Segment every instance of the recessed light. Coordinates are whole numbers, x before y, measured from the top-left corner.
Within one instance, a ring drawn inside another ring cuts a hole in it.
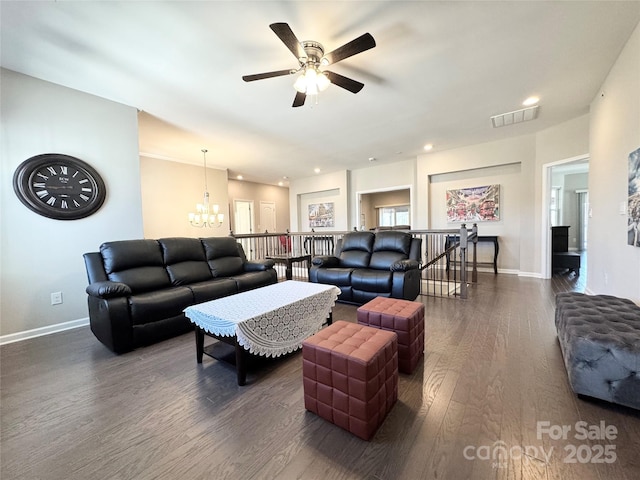
[[[320,168],[315,168],[314,171],[316,174],[319,173],[320,173]]]
[[[427,145],[423,145],[425,146],[423,147],[425,151],[429,151],[433,149],[433,144],[425,144]]]
[[[281,180],[279,183],[278,181],[278,186],[283,186],[284,184]]]
[[[522,104],[524,106],[531,106],[536,104],[539,102],[539,98],[535,96],[530,96],[532,97],[528,97]]]
[[[370,162],[375,162],[377,159],[374,157],[369,157],[368,160]]]
[[[236,179],[237,178],[239,180],[243,180],[243,176],[241,175],[237,175]]]

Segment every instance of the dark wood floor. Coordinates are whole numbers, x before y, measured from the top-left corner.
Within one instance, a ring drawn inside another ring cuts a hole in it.
[[[572,479],[633,480],[640,476],[640,415],[637,411],[576,397],[569,388],[553,324],[555,292],[585,288],[580,277],[561,275],[547,281],[507,275],[480,274],[480,284],[471,287],[469,300],[422,298],[426,306],[426,352],[424,363],[411,375],[400,375],[399,400],[371,442],[365,442],[304,410],[300,353],[250,371],[246,387],[238,387],[232,367],[205,357],[203,365],[196,365],[194,337],[190,334],[120,356],[113,355],[83,328],[4,346],[1,350],[1,479],[319,479]],[[577,421],[615,426],[618,435],[612,440],[576,440],[574,427]],[[573,428],[565,441],[537,435],[537,421]],[[614,463],[580,463],[598,457],[599,445],[613,445]],[[336,305],[333,318],[355,321],[355,306]],[[508,452],[496,460],[484,459],[502,448]],[[572,447],[579,455],[571,458]]]

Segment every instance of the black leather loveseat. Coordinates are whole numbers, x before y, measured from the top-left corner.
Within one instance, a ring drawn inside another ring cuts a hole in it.
[[[262,262],[248,261],[240,244],[232,237],[213,237],[209,238],[168,238],[156,240],[131,240],[107,242],[100,246],[100,251],[83,254],[89,281],[87,289],[91,331],[102,343],[116,353],[122,353],[189,331],[193,326],[183,313],[183,309],[191,305],[271,284],[277,283],[277,274],[273,267],[273,261],[267,260]]]
[[[367,232],[350,232],[337,242],[334,256],[322,256],[314,257],[309,273],[310,282],[337,285],[341,291],[338,301],[363,304],[378,296],[414,300],[420,292],[420,275],[421,239],[412,237],[409,233],[397,231],[384,231],[379,233]]]

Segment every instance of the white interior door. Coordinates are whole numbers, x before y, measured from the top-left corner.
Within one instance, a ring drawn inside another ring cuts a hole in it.
[[[276,207],[275,202],[270,202],[260,201],[260,223],[258,229],[261,233],[265,231],[272,233],[276,232]]]
[[[234,200],[234,234],[249,234],[253,233],[253,201],[238,200]]]

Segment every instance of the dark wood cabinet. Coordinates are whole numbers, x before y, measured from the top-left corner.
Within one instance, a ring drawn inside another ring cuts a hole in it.
[[[569,238],[569,226],[555,226],[551,227],[552,233],[552,252],[568,252]]]
[[[580,267],[580,255],[576,253],[569,253],[569,226],[555,226],[551,228],[552,233],[551,237],[552,247],[552,269],[568,269],[578,274]]]

